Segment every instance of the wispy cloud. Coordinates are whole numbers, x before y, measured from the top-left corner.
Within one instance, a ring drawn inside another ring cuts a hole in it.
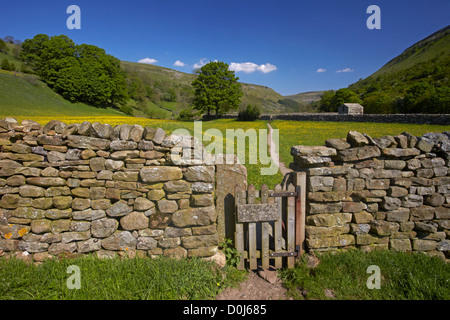
[[[252,73],[256,71],[259,71],[263,73],[268,73],[277,70],[276,66],[269,63],[259,65],[251,62],[239,63],[232,62],[229,67],[230,70],[237,72]]]
[[[206,58],[202,58],[201,60],[193,65],[193,69],[198,69],[202,67],[207,64],[207,60]]]
[[[178,60],[172,65],[180,67],[184,67],[186,64],[182,62],[179,60]]]
[[[350,68],[345,68],[343,69],[335,71],[338,73],[342,73],[353,72],[354,70]]]
[[[322,73],[328,71],[326,69],[322,68],[318,68],[316,72],[318,73]]]
[[[142,59],[137,62],[140,63],[149,64],[153,64],[157,62],[158,62],[158,60],[151,58],[147,58],[149,57]]]

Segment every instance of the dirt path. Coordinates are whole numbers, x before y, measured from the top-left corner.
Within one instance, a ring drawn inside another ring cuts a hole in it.
[[[276,282],[272,284],[262,278],[255,272],[249,272],[246,280],[240,284],[240,288],[228,288],[226,289],[216,297],[216,300],[290,300],[291,298],[286,296],[287,290],[283,287],[279,278],[276,278]]]
[[[280,161],[280,157],[275,147],[275,142],[274,144],[272,133],[273,135],[273,128],[269,125],[271,124],[267,123],[268,129],[269,127],[268,142],[268,146],[270,155],[274,162],[279,168],[283,176],[284,176],[288,173],[293,171],[287,167],[286,166],[284,162]]]

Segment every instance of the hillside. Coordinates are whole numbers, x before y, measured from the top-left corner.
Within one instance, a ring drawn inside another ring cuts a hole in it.
[[[290,99],[296,101],[300,103],[309,103],[314,102],[320,100],[322,95],[325,91],[310,91],[308,92],[304,92],[293,95],[285,96],[285,98]]]
[[[50,117],[67,116],[79,117],[100,116],[113,116],[124,115],[123,113],[109,108],[107,109],[96,108],[82,103],[72,103],[64,99],[52,90],[44,83],[39,80],[36,75],[21,74],[0,70],[0,118],[7,116],[17,117],[21,119],[38,115]]]
[[[190,106],[194,95],[194,91],[191,85],[192,81],[196,78],[196,74],[190,74],[159,66],[132,62],[121,61],[122,68],[126,71],[128,78],[139,82],[138,86],[142,86],[145,93],[138,103],[133,107],[138,108],[146,108],[152,112],[165,114],[166,116],[172,112],[177,114],[182,110]],[[285,107],[278,101],[284,98],[278,93],[269,87],[253,84],[241,83],[244,94],[239,108],[244,108],[249,104],[260,106],[262,112],[269,113],[276,113],[281,111]],[[169,90],[173,90],[176,96],[175,99],[171,99]]]
[[[125,116],[122,112],[109,108],[103,109],[93,107],[83,103],[72,103],[65,99],[48,87],[45,83],[41,81],[37,75],[31,74],[32,71],[18,58],[21,48],[19,44],[5,43],[6,46],[0,54],[0,63],[7,60],[11,70],[6,70],[0,69],[0,118],[8,116],[16,117],[22,119],[34,117],[37,115],[52,118],[60,116],[83,117],[108,116]]]
[[[431,62],[436,66],[447,67],[449,66],[450,52],[450,26],[444,27],[446,28],[441,29],[422,40],[414,44],[405,50],[398,56],[391,60],[379,70],[370,77],[387,76],[390,74],[400,73],[407,70],[411,71],[412,68],[420,68],[421,66]],[[432,75],[439,72],[433,72],[428,75]],[[419,77],[415,76],[417,78],[421,78],[419,73]]]
[[[391,60],[370,76],[351,85],[347,88],[359,94],[363,101],[374,113],[383,112],[415,112],[448,113],[449,86],[450,62],[450,26],[447,26],[407,48],[399,55]]]
[[[154,65],[124,61],[120,61],[120,68],[124,70],[126,75],[126,90],[129,98],[124,105],[114,106],[127,114],[141,117],[175,119],[183,110],[191,110],[194,96],[194,90],[191,84],[197,76],[195,73],[186,73],[171,69]],[[2,97],[0,107],[4,111],[14,112],[18,110],[28,113],[38,112],[45,106],[51,114],[70,110],[76,114],[77,106],[83,105],[82,109],[89,106],[85,104],[72,104],[51,90],[44,80],[40,79],[20,57],[21,48],[20,41],[16,43],[4,42],[0,50],[0,73],[2,73],[0,93]],[[266,86],[245,83],[241,83],[244,95],[238,108],[245,109],[249,104],[259,107],[262,113],[280,113],[303,112],[308,104],[300,99],[284,97],[272,89]],[[67,92],[78,94],[75,87]],[[76,97],[70,97],[76,101]],[[63,81],[64,87],[67,83]],[[60,83],[59,87],[63,87]]]

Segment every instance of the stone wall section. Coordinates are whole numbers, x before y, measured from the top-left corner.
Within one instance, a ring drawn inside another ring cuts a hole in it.
[[[450,114],[368,114],[356,115],[332,113],[292,113],[288,114],[276,114],[272,115],[264,114],[259,118],[262,120],[281,120],[304,121],[319,121],[342,122],[357,122],[380,123],[400,123],[421,124],[446,125],[450,122]]]
[[[303,121],[319,121],[342,122],[358,122],[381,123],[400,123],[421,124],[446,125],[450,122],[450,114],[373,114],[353,115],[349,114],[343,115],[336,113],[286,113],[282,114],[262,114],[260,118],[262,120],[280,120]],[[223,118],[237,118],[237,114],[229,114],[220,116]]]
[[[36,122],[25,120],[19,123],[13,118],[0,119],[0,249],[5,254],[20,252],[31,255],[36,262],[51,256],[93,253],[100,257],[125,256],[155,256],[160,255],[180,257],[200,256],[205,257],[214,255],[218,251],[217,217],[214,201],[215,177],[215,166],[186,162],[181,165],[175,165],[171,153],[176,147],[179,152],[193,137],[167,136],[163,129],[124,124],[113,127],[107,124],[85,122],[68,125],[58,121],[51,121],[43,127]]]
[[[311,251],[326,251],[354,247],[368,251],[378,249],[390,249],[400,251],[418,251],[448,259],[450,250],[450,132],[438,133],[428,133],[419,138],[408,133],[376,138],[351,130],[345,139],[330,139],[325,141],[325,146],[293,146],[291,152],[294,161],[289,165],[293,170],[307,172],[306,246]]]

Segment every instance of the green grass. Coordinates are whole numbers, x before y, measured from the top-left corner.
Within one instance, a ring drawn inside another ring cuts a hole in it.
[[[184,259],[178,260],[162,257],[154,259],[145,258],[111,259],[101,260],[88,255],[77,259],[47,260],[40,265],[32,264],[13,258],[9,259],[0,259],[0,300],[201,300],[214,299],[224,288],[235,287],[245,279],[246,272],[227,266],[223,269],[219,269],[210,262],[197,258]],[[295,299],[377,300],[450,300],[450,267],[439,258],[417,253],[405,253],[389,251],[375,251],[368,253],[357,250],[339,252],[319,255],[320,263],[315,269],[306,268],[306,259],[299,261],[294,269],[284,269],[279,271],[283,284],[288,290],[288,294]],[[378,266],[381,274],[380,289],[369,289],[366,282],[374,273],[367,273],[368,266]],[[68,266],[77,266],[80,271],[80,289],[70,289],[67,285],[74,273],[68,271]]]
[[[320,262],[319,266],[313,269],[307,269],[305,259],[297,264],[295,268],[281,271],[283,282],[290,295],[297,299],[324,299],[355,300],[446,300],[450,299],[450,267],[438,257],[431,257],[418,253],[405,253],[389,251],[374,251],[370,253],[366,253],[359,250],[352,250],[347,252],[331,253],[319,256]],[[372,265],[378,266],[381,274],[380,289],[368,289],[367,284],[368,278],[372,276],[373,272],[367,273],[367,268]]]
[[[244,273],[229,267],[220,270],[211,262],[196,258],[176,260],[162,257],[154,259],[143,258],[117,259],[100,260],[91,256],[81,258],[61,260],[46,260],[41,265],[29,264],[17,259],[0,259],[0,299],[7,300],[118,300],[182,300],[213,299],[222,289],[234,285],[243,279]],[[68,279],[75,273],[66,271],[71,264],[80,268],[80,289],[69,289],[67,285]]]

